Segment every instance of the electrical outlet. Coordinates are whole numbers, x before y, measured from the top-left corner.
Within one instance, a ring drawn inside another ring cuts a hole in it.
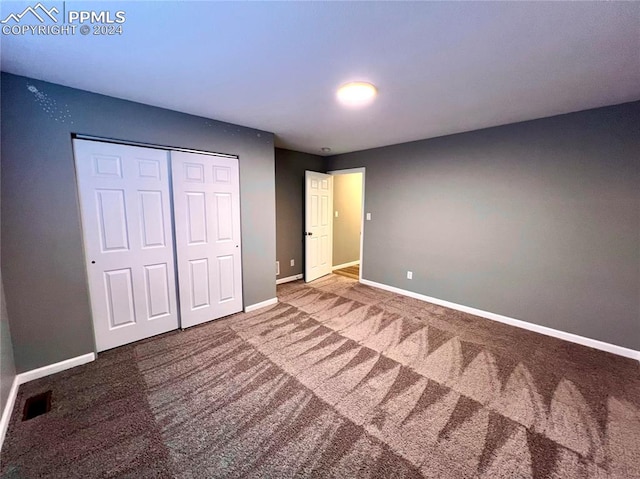
[[[407,271],[407,279],[411,280],[413,278],[413,274],[412,271]]]
[[[280,265],[279,261],[276,261],[276,275],[280,275]]]
[[[293,266],[291,267],[295,266],[295,261],[296,260],[292,259],[290,261],[290,266]]]

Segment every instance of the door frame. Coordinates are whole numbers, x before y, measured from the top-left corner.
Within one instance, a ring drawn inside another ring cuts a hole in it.
[[[356,168],[343,169],[327,171],[327,174],[332,175],[342,175],[358,173],[362,173],[362,188],[361,211],[361,225],[360,246],[359,269],[359,282],[362,282],[363,276],[363,271],[362,267],[363,263],[363,253],[365,229],[365,205],[366,167],[358,167]],[[332,230],[332,235],[335,233]],[[333,219],[333,213],[332,215],[332,221]]]

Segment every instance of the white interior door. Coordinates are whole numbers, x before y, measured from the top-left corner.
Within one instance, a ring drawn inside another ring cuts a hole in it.
[[[238,159],[184,152],[171,152],[178,278],[182,327],[188,327],[235,313],[242,310],[242,286],[241,263],[239,186]]]
[[[179,328],[176,296],[168,168],[168,151],[84,140],[74,140],[74,148],[82,219],[87,270],[97,350],[101,351]]]
[[[332,251],[333,239],[332,235],[333,225],[332,217],[333,203],[333,179],[331,175],[306,170],[305,175],[305,281],[309,282],[332,272]]]

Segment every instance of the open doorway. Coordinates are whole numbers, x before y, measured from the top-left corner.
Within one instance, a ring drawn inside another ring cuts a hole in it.
[[[330,171],[327,173],[333,176],[333,237],[332,272],[358,280],[362,279],[362,271],[364,219],[364,190],[365,168],[356,168],[343,170]]]

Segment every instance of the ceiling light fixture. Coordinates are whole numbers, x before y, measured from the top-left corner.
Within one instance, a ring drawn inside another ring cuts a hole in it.
[[[327,153],[331,152],[331,148],[327,147],[322,147],[320,152]]]
[[[341,86],[337,91],[336,97],[340,103],[348,107],[355,108],[363,107],[371,103],[377,95],[377,89],[373,84],[366,82],[350,82]]]

